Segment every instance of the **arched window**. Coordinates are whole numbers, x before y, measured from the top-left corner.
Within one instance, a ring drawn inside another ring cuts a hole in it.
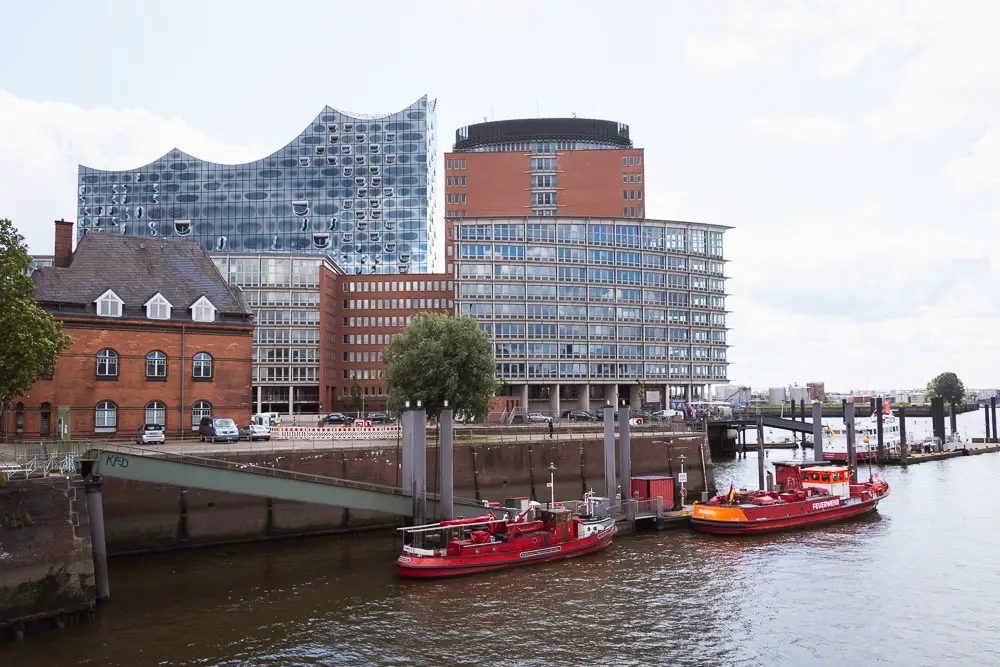
[[[201,420],[206,417],[210,417],[212,413],[212,408],[211,404],[205,401],[197,401],[192,408],[192,430],[196,430],[199,428]]]
[[[23,402],[18,402],[15,407],[15,434],[22,437],[24,433],[25,409]]]
[[[157,351],[147,353],[146,362],[146,375],[147,379],[153,379],[164,380],[167,375],[167,357],[163,352]]]
[[[212,359],[211,355],[205,352],[201,352],[194,355],[193,360],[193,379],[207,380],[212,378]]]
[[[40,405],[40,419],[39,434],[44,437],[51,435],[51,403],[45,402]]]
[[[112,401],[103,401],[96,406],[95,413],[95,432],[115,432],[117,429],[117,407]]]
[[[154,401],[147,404],[145,410],[145,424],[158,424],[165,427],[166,423],[166,407],[162,402]]]
[[[108,349],[103,349],[97,355],[97,369],[96,374],[98,378],[118,378],[118,355],[114,350]]]

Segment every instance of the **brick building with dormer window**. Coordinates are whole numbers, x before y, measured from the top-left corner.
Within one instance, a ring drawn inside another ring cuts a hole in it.
[[[229,284],[206,252],[196,244],[163,239],[98,233],[86,235],[72,252],[72,223],[57,221],[54,265],[33,271],[37,304],[62,322],[73,343],[59,356],[52,378],[42,378],[12,406],[7,432],[17,438],[134,438],[143,423],[163,424],[169,439],[197,437],[197,426],[203,416],[231,417],[243,425],[252,414],[251,387],[253,317],[238,287]]]

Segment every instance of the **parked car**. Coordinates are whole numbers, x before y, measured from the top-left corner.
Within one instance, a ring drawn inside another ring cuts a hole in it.
[[[659,421],[667,421],[671,419],[675,416],[680,415],[680,412],[675,410],[665,409],[667,410],[662,410],[652,413],[652,419]]]
[[[270,429],[268,426],[260,424],[251,424],[239,429],[239,439],[242,440],[252,441],[261,440],[270,441]]]
[[[390,423],[392,420],[388,414],[384,412],[372,412],[367,415],[367,419],[371,421],[374,424],[383,424]]]
[[[573,410],[568,413],[567,418],[571,421],[598,421],[598,418],[589,412],[581,410]]]
[[[229,418],[205,417],[201,420],[199,427],[199,435],[202,442],[209,441],[213,442],[222,441],[230,442],[239,440],[239,430],[233,419]]]
[[[349,424],[353,423],[353,419],[342,413],[336,412],[327,414],[323,419],[323,422],[328,425],[339,424]]]
[[[541,413],[533,412],[527,414],[526,421],[529,423],[547,423],[552,420],[547,416]]]
[[[604,421],[604,410],[600,409],[595,412],[594,419],[597,421]],[[619,414],[616,410],[613,414],[613,420],[617,422]]]
[[[140,445],[147,444],[163,444],[166,442],[165,438],[164,427],[159,424],[145,424],[138,429],[136,439],[136,444]]]

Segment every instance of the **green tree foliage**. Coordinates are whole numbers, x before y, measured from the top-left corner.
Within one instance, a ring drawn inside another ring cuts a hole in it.
[[[362,389],[356,377],[355,377],[350,388],[350,394],[353,408],[359,417],[364,417],[360,414],[363,404],[362,393]]]
[[[966,392],[964,384],[954,372],[946,372],[938,375],[927,384],[927,395],[928,399],[937,397],[941,397],[948,403],[961,403],[964,399]]]
[[[437,418],[445,403],[457,413],[473,415],[477,418],[483,418],[488,412],[490,398],[494,396],[499,384],[496,377],[495,362],[489,340],[474,318],[432,314],[421,314],[414,318],[402,333],[393,337],[385,356],[388,367],[386,374],[386,386],[392,411],[399,412],[407,399],[413,407],[419,399],[431,418]]]
[[[9,219],[0,219],[0,333],[0,424],[6,424],[6,413],[13,400],[28,391],[40,376],[50,374],[61,350],[69,344],[69,338],[61,333],[61,324],[37,306],[33,294],[35,285],[27,273],[31,261],[23,237]]]

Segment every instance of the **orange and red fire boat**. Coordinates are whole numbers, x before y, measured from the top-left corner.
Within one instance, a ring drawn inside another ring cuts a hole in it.
[[[762,533],[809,526],[845,519],[875,510],[879,502],[889,495],[889,484],[874,474],[864,483],[851,483],[851,472],[847,466],[804,465],[793,463],[777,463],[775,479],[777,491],[738,491],[731,487],[727,494],[716,496],[707,502],[693,504],[691,526],[702,532],[725,535]]]

